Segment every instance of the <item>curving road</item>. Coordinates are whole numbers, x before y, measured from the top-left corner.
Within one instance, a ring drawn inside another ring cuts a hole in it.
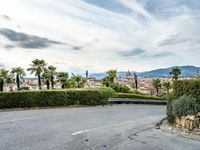
[[[200,150],[200,142],[188,139],[172,134],[164,132],[155,128],[155,124],[165,116],[165,106],[143,105],[113,105],[115,106],[75,108],[44,109],[7,112],[0,112],[0,150],[134,150]]]

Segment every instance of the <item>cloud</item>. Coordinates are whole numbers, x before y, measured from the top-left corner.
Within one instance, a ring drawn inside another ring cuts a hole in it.
[[[158,57],[163,57],[174,56],[175,54],[171,52],[162,52],[158,53],[151,56],[155,58]]]
[[[165,39],[161,40],[158,42],[158,46],[165,46],[170,45],[168,46],[172,45],[181,44],[187,42],[189,42],[193,39],[188,37],[187,38],[180,34],[174,34],[169,36]]]
[[[0,63],[0,68],[2,68],[6,66],[2,63]]]
[[[54,44],[62,44],[61,42],[50,40],[46,38],[41,37],[33,35],[25,34],[26,33],[17,32],[13,30],[5,28],[0,28],[0,34],[2,35],[11,41],[16,43],[19,47],[32,49],[36,49],[45,48],[49,47]]]
[[[130,51],[124,51],[119,53],[119,56],[122,57],[128,57],[137,56],[146,52],[146,50],[140,48],[136,48]]]
[[[2,15],[2,17],[6,20],[10,21],[12,19],[10,17],[6,15]]]
[[[4,48],[9,50],[15,48],[15,46],[13,45],[8,44],[4,46]]]

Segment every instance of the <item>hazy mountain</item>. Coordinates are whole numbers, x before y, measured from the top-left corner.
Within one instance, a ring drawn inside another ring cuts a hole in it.
[[[170,72],[173,67],[168,67],[170,68],[165,68],[148,71],[142,72],[136,72],[139,77],[170,77],[169,72],[170,74]],[[197,71],[200,70],[200,67],[192,66],[179,66],[179,69],[180,67],[182,73],[181,76],[187,77],[185,76],[191,77],[195,75],[196,73],[197,75]],[[106,75],[105,71],[104,73],[95,73],[90,75],[89,77],[96,78],[102,78],[106,76]],[[126,72],[124,71],[118,71],[117,75],[119,76],[117,77],[124,77]]]

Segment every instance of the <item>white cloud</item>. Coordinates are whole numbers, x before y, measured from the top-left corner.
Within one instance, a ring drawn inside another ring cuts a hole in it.
[[[163,8],[162,13],[166,12],[166,17],[159,19],[156,14],[146,9],[147,5],[150,0],[141,3],[135,0],[118,0],[116,1],[133,11],[130,14],[117,12],[93,5],[82,0],[69,1],[63,0],[54,1],[50,0],[41,1],[41,0],[9,0],[1,2],[0,8],[0,28],[7,28],[17,32],[22,32],[29,35],[33,35],[46,38],[50,40],[66,43],[65,45],[51,45],[50,47],[42,49],[32,49],[17,47],[16,43],[8,40],[4,36],[0,35],[0,58],[2,63],[9,67],[19,65],[27,68],[33,58],[43,58],[48,62],[57,65],[61,70],[82,72],[89,67],[92,72],[103,71],[113,68],[120,70],[130,69],[137,70],[147,70],[166,66],[188,64],[199,65],[200,31],[200,17],[197,12],[199,10],[194,10],[186,5],[179,5],[165,1],[166,6],[177,6],[171,7]],[[133,58],[129,57],[125,58],[120,57],[119,54],[131,51],[136,48],[144,49],[146,53]],[[152,58],[164,53],[173,54],[166,57],[162,57],[162,61],[156,58]],[[5,45],[15,45],[16,47],[8,50]],[[169,12],[176,12],[175,15],[168,15]],[[159,0],[157,6],[161,6]],[[180,14],[179,12],[184,10],[184,13]],[[7,15],[11,19],[5,19]]]

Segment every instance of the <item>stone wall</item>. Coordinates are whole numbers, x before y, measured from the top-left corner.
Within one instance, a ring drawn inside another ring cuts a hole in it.
[[[192,132],[200,134],[200,112],[195,115],[180,116],[176,116],[175,121],[175,126],[178,128],[189,131],[194,131]]]

